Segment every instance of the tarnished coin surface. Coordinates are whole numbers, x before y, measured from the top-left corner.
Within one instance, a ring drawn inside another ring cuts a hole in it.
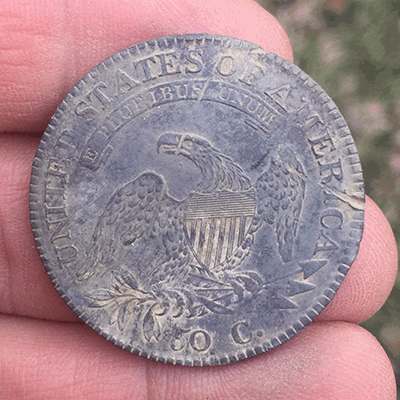
[[[334,296],[356,256],[363,229],[364,198],[361,166],[349,129],[334,103],[314,81],[296,66],[248,42],[221,36],[195,34],[164,37],[138,44],[116,54],[89,72],[68,94],[55,113],[40,143],[33,166],[30,194],[31,220],[37,247],[50,278],[62,297],[81,319],[106,339],[135,354],[163,362],[196,366],[224,364],[248,358],[276,347],[297,334],[319,314]]]

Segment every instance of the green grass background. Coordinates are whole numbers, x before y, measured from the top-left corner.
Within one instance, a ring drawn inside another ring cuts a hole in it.
[[[277,17],[287,32],[293,46],[295,63],[299,66],[324,88],[337,104],[348,123],[356,142],[363,168],[366,192],[381,208],[391,224],[399,247],[400,239],[400,2],[395,0],[256,0],[265,8]],[[367,329],[379,340],[389,356],[395,372],[398,386],[400,389],[400,276],[389,298],[379,312],[362,324]]]

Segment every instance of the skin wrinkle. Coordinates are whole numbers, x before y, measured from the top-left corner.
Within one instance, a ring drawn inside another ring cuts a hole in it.
[[[15,275],[12,274],[9,266],[12,265],[13,255],[11,249],[9,238],[9,230],[5,227],[9,227],[13,228],[13,224],[7,224],[9,215],[6,211],[6,209],[9,203],[6,198],[13,199],[9,192],[13,190],[15,184],[12,178],[13,173],[15,176],[15,171],[8,171],[4,173],[7,165],[9,165],[8,160],[7,153],[3,153],[0,164],[1,165],[6,179],[2,181],[0,196],[2,200],[0,203],[0,217],[1,241],[3,250],[0,254],[4,255],[3,261],[2,276],[6,278],[1,280],[5,290],[1,293],[8,301],[3,302],[9,304],[8,311],[10,314],[15,313],[16,310],[12,287],[13,289],[15,286],[14,279]]]
[[[15,205],[12,201],[13,197],[10,192],[14,192],[16,184],[12,176],[18,176],[18,167],[16,172],[14,164],[14,170],[8,171],[6,175],[7,179],[2,186],[4,189],[1,194],[1,217],[2,243],[4,243],[5,266],[6,273],[8,278],[7,281],[6,289],[11,288],[4,293],[4,296],[9,300],[4,303],[8,303],[8,313],[12,314],[16,312],[16,303],[15,298],[12,294],[16,292],[12,289],[16,287],[15,282],[15,274],[9,273],[11,270],[10,266],[13,265],[14,255],[11,249],[14,244],[12,240],[11,244],[9,239],[13,232],[12,233],[14,227],[12,223],[8,223],[10,214],[6,212],[6,208],[9,208],[10,204]],[[7,154],[5,153],[2,165],[9,165],[7,158]],[[11,232],[7,227],[11,228]]]
[[[214,386],[220,385],[219,386],[220,395],[224,395],[225,394],[229,395],[229,388],[231,383],[235,378],[235,376],[231,373],[213,374],[211,370],[210,373],[210,380],[214,382]]]
[[[151,366],[150,364],[145,364],[144,369],[145,367],[145,390],[144,392],[146,396],[146,399],[149,399],[153,397],[151,394],[153,390],[151,379],[151,374],[150,370]]]
[[[36,138],[19,134],[15,136],[2,134],[0,138],[0,183],[0,217],[3,239],[1,243],[3,250],[0,254],[2,277],[8,277],[6,281],[0,279],[0,312],[11,314],[27,315],[32,316],[38,313],[45,317],[57,310],[58,318],[65,318],[75,320],[79,320],[64,303],[52,285],[40,261],[34,242],[29,220],[28,194],[31,164],[38,142]]]
[[[109,343],[106,352],[96,350],[102,346],[104,340],[96,335],[83,325],[53,323],[40,333],[35,327],[43,322],[20,318],[4,318],[0,320],[0,329],[3,338],[0,348],[4,345],[4,341],[8,344],[14,343],[19,346],[15,352],[8,352],[8,357],[20,359],[22,363],[13,373],[17,374],[18,369],[28,371],[26,385],[23,384],[23,379],[9,375],[5,382],[19,386],[31,398],[33,393],[35,399],[50,398],[57,392],[61,398],[74,399],[78,398],[87,399],[87,383],[91,380],[96,380],[95,390],[89,392],[93,399],[98,392],[100,398],[108,398],[99,394],[115,392],[114,382],[118,382],[118,391],[127,393],[132,390],[128,381],[120,378],[122,367],[114,364],[112,369],[107,368],[109,363],[113,364],[114,346]],[[120,362],[126,365],[132,355],[122,351],[123,356]],[[10,324],[14,325],[8,334],[1,328]],[[25,334],[21,330],[23,326],[31,328]],[[46,386],[40,385],[44,380],[51,384]],[[132,371],[131,378],[138,374]],[[23,398],[22,393],[18,399]],[[2,392],[0,386],[0,398]],[[86,374],[87,380],[83,379]],[[140,361],[136,364],[140,366]]]
[[[367,196],[365,205],[366,211],[365,226],[359,252],[355,260],[339,290],[325,310],[318,316],[316,320],[341,320],[350,322],[359,323],[369,318],[383,305],[393,286],[397,275],[397,248],[394,236],[390,226],[379,207]],[[378,251],[368,251],[372,248]],[[385,286],[387,290],[380,290]],[[366,264],[370,268],[365,268]]]
[[[378,394],[364,374],[355,382],[352,376],[347,373],[351,370],[370,370],[375,372],[377,368],[381,371],[381,376],[387,376],[391,368],[383,350],[374,338],[364,329],[352,324],[334,322],[332,323],[317,323],[309,327],[290,342],[257,358],[239,363],[232,364],[227,367],[207,367],[202,369],[197,377],[197,384],[193,386],[195,372],[196,368],[185,367],[176,371],[177,367],[167,366],[166,368],[156,365],[153,370],[154,376],[149,378],[148,385],[153,388],[149,399],[181,399],[184,393],[190,393],[193,398],[203,398],[195,388],[208,387],[207,394],[209,399],[220,399],[230,394],[229,399],[241,398],[264,399],[284,399],[296,392],[299,398],[309,399],[314,398],[329,399],[390,399],[393,385],[381,386]],[[252,375],[264,376],[265,382],[257,382],[259,392],[251,392],[251,388],[257,383],[252,380]],[[224,378],[230,384],[226,393],[221,392],[221,383]],[[333,334],[331,347],[326,344],[325,331]],[[293,351],[299,340],[300,352]],[[339,376],[330,372],[337,369],[341,371]],[[371,355],[365,353],[365,348],[370,348]],[[364,391],[359,396],[360,387],[365,387]],[[354,349],[353,343],[357,343],[355,353],[351,354]],[[181,382],[180,390],[174,383]],[[325,376],[322,381],[317,380],[321,375]],[[186,374],[186,380],[179,376]],[[321,346],[329,346],[322,351]],[[391,381],[395,380],[391,372]],[[240,382],[235,378],[240,376]],[[165,378],[166,373],[171,375]],[[166,385],[165,380],[171,383]],[[158,387],[154,387],[158,382]]]
[[[0,286],[3,288],[1,297],[6,298],[11,298],[10,294],[10,290],[9,288],[13,287],[12,282],[12,275],[9,268],[7,268],[10,263],[10,258],[9,253],[5,244],[4,222],[4,218],[2,218],[2,212],[0,212],[0,238],[1,242],[0,253],[4,256],[0,258],[0,272],[1,270]],[[9,308],[12,313],[13,311],[12,303]],[[3,301],[1,302],[4,304],[7,302]],[[0,199],[1,197],[1,191],[0,193]]]
[[[64,37],[64,45],[62,51],[62,60],[61,65],[63,66],[61,75],[62,77],[63,87],[68,87],[70,84],[70,75],[77,76],[79,75],[79,71],[77,67],[81,58],[79,54],[78,58],[75,49],[79,48],[78,41],[73,27],[77,20],[79,21],[79,13],[73,12],[73,6],[71,6],[71,0],[65,0],[60,21],[61,26],[63,26],[63,30],[68,33]],[[71,65],[73,69],[71,70]]]
[[[230,394],[229,399],[242,398],[243,394],[243,388],[250,387],[255,383],[248,377],[258,373],[262,377],[264,369],[269,370],[274,365],[273,377],[267,380],[266,386],[269,390],[264,394],[271,393],[284,393],[286,387],[290,387],[297,380],[299,375],[308,374],[308,370],[320,359],[320,355],[313,347],[310,339],[302,342],[302,349],[301,354],[297,355],[290,354],[285,355],[284,346],[276,350],[270,351],[267,355],[263,355],[254,359],[232,364],[227,367],[206,367],[201,370],[200,379],[195,380],[196,368],[185,367],[182,370],[172,369],[173,376],[168,380],[170,384],[159,384],[165,381],[164,371],[163,367],[158,365],[154,367],[155,374],[148,382],[149,387],[154,388],[154,384],[158,383],[159,387],[156,387],[151,393],[150,398],[158,399],[157,394],[162,393],[167,397],[161,396],[160,399],[168,398],[168,400],[176,399],[180,399],[183,393],[190,393],[194,396],[203,387],[210,388],[207,394],[210,399],[218,399],[225,398],[224,394]],[[186,376],[184,386],[178,391],[174,382],[183,382],[179,377],[181,372],[185,372]],[[236,382],[236,376],[240,376],[240,390],[232,390],[232,382]],[[276,362],[278,357],[280,357],[280,361]],[[172,397],[168,393],[174,394]]]
[[[179,4],[175,3],[161,3],[157,0],[147,0],[146,7],[138,8],[127,2],[66,0],[62,1],[42,0],[38,5],[27,1],[28,7],[13,7],[6,2],[0,5],[0,16],[3,12],[14,13],[13,21],[3,24],[2,31],[3,43],[14,51],[12,55],[0,50],[0,65],[2,65],[2,79],[0,83],[0,96],[3,100],[3,105],[0,109],[0,131],[13,131],[18,130],[33,131],[44,130],[57,105],[77,81],[95,66],[113,54],[133,44],[155,37],[168,34],[206,32],[234,36],[257,43],[266,49],[292,60],[292,53],[288,39],[281,26],[255,2],[237,1],[233,8],[230,1],[196,0]],[[17,91],[13,86],[14,82],[25,89]],[[262,29],[254,29],[254,24],[265,27]],[[15,100],[16,96],[20,97],[19,108]],[[254,23],[243,22],[245,16]],[[210,15],[210,8],[215,12]],[[15,53],[15,46],[20,47]],[[18,114],[24,118],[17,118]]]

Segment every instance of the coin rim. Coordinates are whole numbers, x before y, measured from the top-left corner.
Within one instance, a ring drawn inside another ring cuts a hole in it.
[[[277,347],[296,335],[312,322],[325,308],[336,293],[348,272],[349,268],[339,264],[335,278],[320,297],[308,308],[304,311],[304,315],[299,315],[297,319],[301,327],[290,326],[285,330],[277,333],[275,337],[267,341],[261,346],[252,347],[245,350],[238,350],[236,354],[217,355],[201,356],[192,359],[175,357],[167,357],[148,351],[133,347],[112,336],[98,327],[96,323],[79,310],[80,306],[75,305],[59,284],[50,264],[50,260],[46,258],[47,251],[43,248],[40,231],[42,222],[35,214],[45,204],[40,204],[39,181],[44,178],[44,169],[39,166],[44,159],[44,154],[48,148],[47,142],[58,125],[58,120],[63,110],[72,98],[79,94],[84,85],[96,79],[95,75],[104,73],[108,66],[119,58],[124,59],[127,51],[134,55],[148,49],[152,50],[154,43],[164,40],[169,44],[179,46],[179,41],[188,44],[196,41],[198,45],[205,44],[217,46],[224,42],[233,42],[239,49],[245,46],[254,49],[258,48],[269,57],[270,61],[286,70],[287,74],[292,74],[296,77],[300,74],[304,84],[315,96],[315,102],[320,102],[321,107],[330,102],[339,115],[329,122],[334,122],[337,118],[345,121],[338,108],[333,101],[319,85],[296,65],[272,53],[266,52],[259,46],[247,41],[226,36],[206,34],[169,35],[145,41],[129,47],[116,53],[93,68],[69,91],[56,110],[40,142],[33,162],[29,193],[30,217],[32,229],[37,249],[43,264],[51,281],[62,298],[75,314],[97,333],[115,345],[134,354],[153,360],[177,365],[194,366],[204,366],[223,365],[249,358],[266,352]],[[347,135],[341,135],[342,139],[350,137],[355,148],[354,140],[346,123],[336,131],[338,132],[345,130]],[[363,226],[356,229],[362,239],[363,231]],[[363,205],[365,202],[365,194],[362,190]],[[360,245],[359,243],[354,259],[358,253]],[[364,211],[362,222],[364,222]],[[362,169],[358,174],[362,173]]]

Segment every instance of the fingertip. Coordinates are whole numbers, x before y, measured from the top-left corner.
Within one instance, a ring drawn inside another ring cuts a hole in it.
[[[318,320],[341,320],[350,322],[359,323],[367,319],[379,310],[388,297],[396,279],[398,258],[396,241],[388,221],[380,209],[372,199],[366,196],[365,211],[365,222],[363,235],[358,254],[339,290],[328,306],[318,318]]]
[[[233,2],[229,0],[197,0],[189,1],[176,0],[168,2],[161,2],[157,0],[150,0],[147,4],[146,18],[147,24],[141,27],[141,37],[135,40],[142,41],[165,35],[196,33],[205,33],[223,35],[249,41],[262,47],[265,51],[275,53],[281,57],[293,62],[293,54],[289,39],[282,26],[277,19],[273,16],[254,0],[237,0]]]
[[[326,322],[312,324],[297,336],[276,349],[252,359],[220,367],[202,368],[179,367],[154,363],[147,366],[148,389],[152,398],[159,398],[163,394],[169,394],[169,398],[182,398],[239,399],[298,399],[327,399],[354,400],[375,399],[394,400],[396,391],[393,370],[386,354],[375,338],[361,327],[343,322]]]
[[[282,26],[277,19],[263,8],[256,1],[242,0],[236,1],[233,5],[230,0],[206,0],[208,1],[197,0],[196,2],[202,9],[202,19],[210,23],[209,27],[212,31],[207,33],[221,34],[234,37],[252,42],[262,47],[265,51],[275,53],[281,57],[293,62],[293,51],[288,37]]]
[[[41,318],[77,321],[77,317],[67,306],[56,291],[49,279],[37,252],[31,227],[29,215],[29,185],[32,163],[39,141],[38,139],[26,134],[15,133],[0,135],[0,271],[0,313],[22,315]]]
[[[57,0],[42,0],[39,6],[35,0],[26,1],[23,8],[16,6],[14,1],[3,1],[0,7],[9,17],[2,34],[4,46],[0,51],[0,62],[4,79],[0,80],[0,131],[20,131],[31,132],[44,130],[58,104],[67,93],[88,71],[113,54],[139,42],[165,35],[193,33],[207,33],[231,36],[258,44],[265,50],[292,61],[293,56],[288,37],[277,20],[253,0],[172,0],[168,2],[157,0],[143,2],[111,0],[106,1],[88,0],[84,2]]]
[[[2,338],[0,345],[0,367],[4,384],[0,386],[0,397],[9,399],[32,398],[52,398],[55,392],[58,399],[118,399],[122,398],[181,399],[247,399],[251,400],[274,399],[296,400],[321,399],[360,400],[371,399],[394,400],[396,396],[395,378],[389,359],[375,338],[362,328],[352,324],[340,322],[313,323],[293,339],[274,350],[254,358],[225,366],[213,367],[185,367],[163,364],[132,355],[108,343],[84,325],[40,321],[33,319],[2,316],[0,320],[0,334]]]

